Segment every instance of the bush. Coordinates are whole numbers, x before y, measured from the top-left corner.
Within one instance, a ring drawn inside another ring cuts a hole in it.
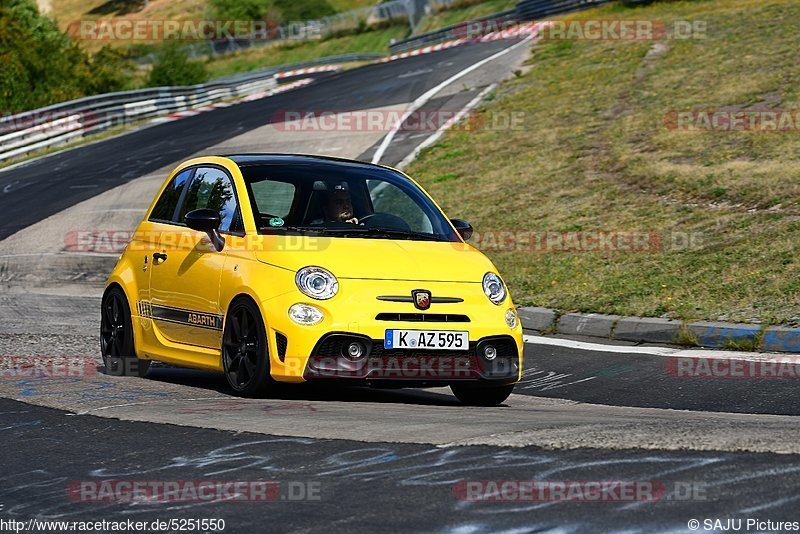
[[[262,20],[266,18],[274,19],[281,24],[290,22],[319,19],[337,12],[327,0],[209,0],[212,16],[217,19],[228,20]]]
[[[159,55],[153,66],[148,79],[147,85],[153,87],[184,85],[192,85],[202,83],[208,80],[208,73],[204,63],[190,60],[187,53],[180,45],[174,43],[166,46]]]
[[[81,97],[91,94],[114,91],[129,87],[131,81],[131,65],[120,52],[104,47],[92,59],[66,34],[60,31],[51,19],[40,14],[33,0],[4,0],[0,7],[0,99],[0,114],[15,113]]]
[[[267,9],[267,4],[266,0],[209,0],[212,16],[219,20],[260,20],[265,17]]]
[[[112,48],[104,45],[92,58],[91,62],[90,92],[94,94],[120,91],[132,88],[132,77],[131,73],[134,67],[132,63],[121,50]]]
[[[91,74],[88,56],[65,34],[59,31],[53,20],[40,15],[33,0],[4,0],[0,8],[0,82],[0,110],[14,112],[39,107],[56,102],[84,96]]]
[[[271,4],[280,11],[282,23],[309,20],[315,20],[327,16],[335,14],[337,12],[327,0],[272,0]]]

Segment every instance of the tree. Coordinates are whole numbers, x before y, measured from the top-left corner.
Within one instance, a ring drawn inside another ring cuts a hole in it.
[[[155,87],[181,85],[192,85],[205,82],[208,78],[208,73],[206,67],[202,62],[190,60],[184,49],[178,43],[170,43],[163,48],[154,64],[148,80],[148,86]]]

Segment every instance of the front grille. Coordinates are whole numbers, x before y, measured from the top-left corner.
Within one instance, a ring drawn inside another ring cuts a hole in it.
[[[461,314],[432,314],[410,313],[381,313],[376,316],[376,320],[383,321],[427,322],[458,322],[462,323],[471,321],[468,316]]]
[[[276,332],[275,336],[276,338],[276,344],[278,352],[279,359],[284,362],[285,358],[287,349],[287,342],[288,344],[287,338],[285,335]]]
[[[376,342],[370,354],[375,357],[413,357],[436,356],[475,356],[475,342],[470,343],[469,349],[465,351],[451,350],[425,350],[403,349],[385,349],[381,343]]]

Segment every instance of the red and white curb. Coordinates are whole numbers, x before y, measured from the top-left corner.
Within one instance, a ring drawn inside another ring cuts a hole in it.
[[[470,38],[460,38],[421,48],[392,55],[379,61],[386,62],[422,55],[451,48],[472,42],[485,42],[510,39],[524,38],[530,36],[536,36],[545,23],[531,23],[523,25],[515,26],[505,30],[492,32],[480,37]]]
[[[229,102],[223,102],[212,104],[195,109],[176,112],[159,118],[153,119],[150,123],[165,123],[196,115],[216,109],[229,107],[238,103],[254,101],[301,87],[309,84],[313,82],[309,77],[279,86],[271,90],[257,93]]]
[[[484,36],[479,39],[480,42],[486,42],[507,39],[518,38],[530,36],[536,36],[545,23],[531,23],[529,24],[521,25],[496,32],[492,32]]]
[[[235,101],[232,103],[247,102],[257,100],[292,90],[312,83],[314,80],[310,78],[304,78],[306,79],[297,80],[277,87],[268,91],[256,93]]]
[[[381,62],[387,62],[439,51],[461,45],[471,40],[467,39],[457,39],[455,40],[448,41],[434,45],[427,46],[423,48],[417,49],[396,54],[390,56],[382,59]]]
[[[324,72],[335,72],[340,70],[344,67],[337,65],[324,65],[320,66],[297,69],[279,73],[275,75],[275,79],[280,79],[303,75]]]

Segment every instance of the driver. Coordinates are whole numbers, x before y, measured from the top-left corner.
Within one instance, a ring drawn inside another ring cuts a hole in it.
[[[352,199],[350,193],[344,187],[337,185],[334,190],[328,194],[322,207],[324,217],[326,222],[343,222],[355,224],[359,224],[358,218],[354,217]]]

